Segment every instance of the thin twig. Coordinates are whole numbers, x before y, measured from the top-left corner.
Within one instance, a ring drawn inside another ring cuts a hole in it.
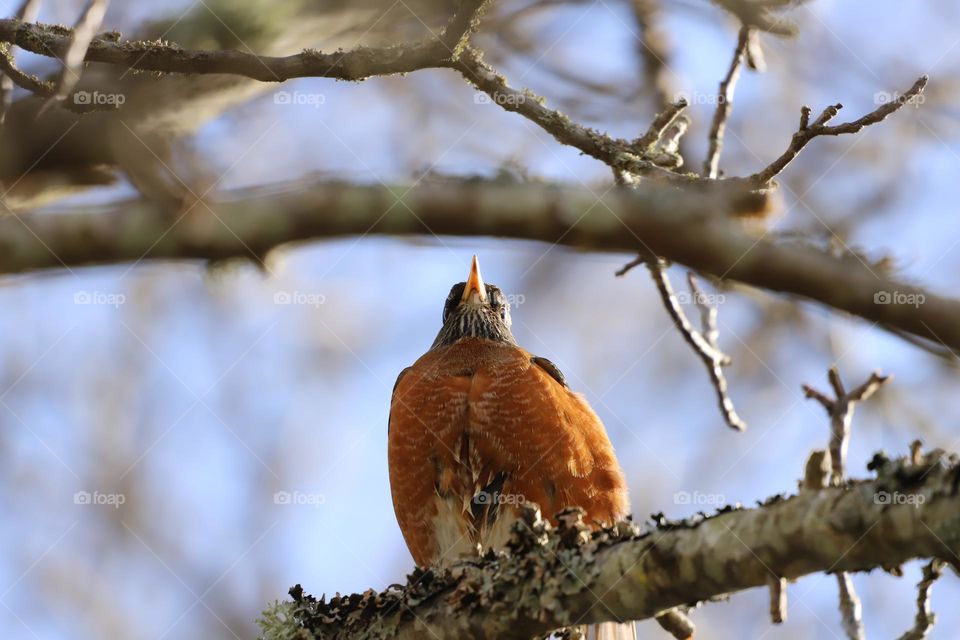
[[[79,81],[82,72],[84,60],[92,42],[104,19],[109,2],[109,0],[90,0],[73,28],[68,45],[62,57],[62,68],[60,76],[56,82],[57,88],[56,93],[47,104],[40,111],[41,115],[52,101],[63,102]]]
[[[14,86],[14,80],[6,74],[0,74],[0,124],[3,124],[7,112],[12,103],[12,98]],[[24,0],[19,7],[15,14],[15,18],[20,21],[27,22],[31,22],[35,20],[39,10],[39,0]],[[11,65],[14,65],[13,50],[12,45],[8,53]]]
[[[12,52],[0,49],[0,70],[4,75],[4,79],[9,81],[14,84],[41,97],[52,97],[56,92],[56,86],[51,82],[41,80],[35,76],[30,75],[24,72],[15,66]]]
[[[453,38],[458,47],[452,52],[447,41],[437,37],[386,47],[360,47],[344,52],[324,53],[313,49],[283,57],[265,56],[233,50],[211,51],[183,49],[175,44],[143,41],[120,41],[114,32],[93,39],[86,51],[86,62],[101,62],[144,71],[192,74],[232,74],[267,82],[276,82],[299,77],[321,77],[355,81],[371,77],[406,73],[427,68],[452,68],[479,89],[492,96],[500,107],[524,116],[555,137],[559,142],[573,147],[613,168],[621,168],[631,173],[687,185],[698,182],[697,176],[675,172],[676,165],[658,165],[659,158],[675,162],[678,154],[655,154],[645,158],[631,142],[618,139],[573,122],[564,114],[544,107],[542,98],[527,90],[510,88],[501,74],[483,62],[481,54],[471,48],[465,37]],[[809,140],[817,136],[850,133],[882,119],[916,97],[922,87],[915,87],[901,99],[887,104],[860,120],[835,127],[810,127],[796,133],[787,152],[762,171],[747,177],[726,178],[729,183],[754,189],[767,187],[770,180],[782,171]],[[64,29],[0,18],[0,42],[7,42],[37,54],[49,57],[63,55],[70,47],[72,34]],[[479,0],[471,0],[468,7],[483,6]],[[450,27],[449,34],[460,33],[459,29]],[[471,15],[466,36],[474,23]],[[925,84],[925,76],[918,83]]]
[[[678,608],[672,608],[656,616],[656,622],[676,640],[689,640],[693,638],[697,628],[688,615]]]
[[[470,38],[477,30],[489,0],[465,0],[454,15],[440,36],[441,42],[449,49],[451,59],[457,59]]]
[[[875,393],[877,389],[889,380],[891,376],[883,376],[874,371],[865,382],[848,392],[845,388],[836,366],[832,366],[828,372],[828,379],[834,394],[834,399],[808,385],[803,386],[806,397],[817,400],[826,410],[831,422],[831,434],[829,453],[831,472],[830,483],[835,486],[842,486],[845,478],[845,464],[851,430],[852,420],[856,404],[867,399]],[[837,573],[842,624],[849,640],[864,640],[865,636],[861,613],[862,608],[851,578],[846,572]],[[808,459],[805,482],[809,482],[809,475],[817,473],[817,468],[812,469],[817,451]],[[821,456],[819,468],[823,468],[823,460]]]
[[[841,572],[836,575],[839,587],[840,601],[840,607],[842,618],[842,624],[848,640],[865,640],[865,633],[862,618],[862,606],[859,598],[856,593],[850,574],[845,572]]]
[[[14,85],[26,90],[39,97],[52,98],[56,95],[57,89],[53,82],[41,80],[35,76],[25,73],[15,65],[12,52],[6,51],[0,45],[0,71],[3,75],[4,80],[8,80]],[[115,111],[119,109],[119,104],[115,102],[100,103],[88,100],[68,99],[60,103],[63,108],[76,113],[88,113],[98,111]]]
[[[666,262],[651,256],[642,256],[619,270],[616,275],[622,275],[638,264],[646,265],[666,309],[683,337],[701,359],[707,368],[713,386],[716,391],[721,412],[727,425],[738,431],[746,430],[746,424],[738,415],[728,393],[728,387],[722,368],[730,364],[731,359],[719,349],[717,344],[718,332],[716,325],[716,308],[708,303],[706,296],[699,287],[693,272],[688,273],[688,283],[691,296],[701,315],[701,330],[697,330],[688,319],[673,288],[666,270]]]
[[[688,105],[688,101],[682,97],[669,104],[659,113],[655,116],[648,129],[644,134],[633,142],[633,146],[643,149],[658,142],[664,134],[669,126],[673,123]]]
[[[922,580],[918,583],[917,608],[914,626],[909,630],[900,636],[898,640],[924,640],[936,621],[936,617],[931,608],[930,599],[930,592],[933,585],[941,576],[946,564],[940,559],[934,559],[924,566]]]
[[[787,603],[787,591],[786,593],[787,581],[783,578],[775,577],[771,575],[768,580],[768,584],[770,599],[769,613],[773,624],[781,624],[786,621],[788,608]]]
[[[825,408],[831,421],[831,438],[829,450],[831,455],[832,471],[831,483],[835,485],[841,484],[845,476],[845,460],[849,442],[851,424],[856,403],[867,399],[893,376],[883,376],[874,371],[868,380],[848,393],[840,378],[838,369],[834,366],[829,370],[828,378],[835,395],[834,399],[829,397],[809,385],[802,385],[807,398],[815,399]]]
[[[664,154],[658,153],[646,153],[648,149],[622,139],[616,139],[592,129],[575,123],[563,113],[547,108],[543,98],[526,89],[518,90],[508,84],[506,78],[484,61],[481,52],[467,44],[456,61],[443,64],[458,71],[479,90],[490,96],[495,104],[508,111],[515,112],[529,119],[562,143],[573,147],[605,163],[613,170],[623,170],[631,174],[658,178],[682,184],[692,184],[696,179],[672,171],[677,165],[675,153],[668,157],[666,167],[658,164]]]
[[[837,115],[842,106],[838,104],[827,107],[812,124],[807,125],[810,113],[809,107],[804,107],[801,111],[801,126],[794,135],[788,148],[780,157],[763,170],[750,176],[748,180],[760,185],[766,184],[785,169],[788,164],[797,156],[806,144],[816,137],[857,133],[865,127],[880,122],[909,103],[917,103],[928,81],[928,76],[923,75],[903,95],[893,95],[875,110],[851,122],[830,126],[828,122]]]
[[[717,103],[709,136],[709,147],[707,156],[704,162],[703,174],[708,178],[715,179],[719,176],[719,162],[727,120],[731,114],[736,86],[746,54],[750,37],[751,27],[743,26],[740,30],[732,61],[727,73],[721,82],[717,96]]]

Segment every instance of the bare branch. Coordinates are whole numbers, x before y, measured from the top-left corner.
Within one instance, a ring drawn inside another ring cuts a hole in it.
[[[721,368],[730,364],[731,359],[720,351],[718,344],[719,332],[716,325],[717,311],[716,306],[708,303],[708,299],[700,288],[693,273],[688,272],[688,283],[694,302],[701,311],[701,332],[707,342],[713,349],[712,353],[720,357],[711,358],[709,363],[706,358],[707,353],[700,353],[707,366],[711,381],[716,391],[722,415],[729,426],[736,430],[745,430],[747,425],[738,415],[728,394],[728,384]]]
[[[467,40],[484,5],[480,0],[464,3],[465,14],[455,16],[442,37],[380,48],[359,47],[347,52],[324,53],[314,50],[284,57],[262,56],[232,50],[214,51],[188,50],[167,42],[119,41],[116,32],[93,38],[86,52],[85,61],[109,63],[140,70],[192,74],[232,74],[269,82],[299,77],[321,77],[348,80],[361,80],[369,77],[405,73],[428,68],[450,68],[459,72],[479,89],[494,97],[497,105],[528,118],[563,143],[574,147],[616,169],[682,184],[698,182],[696,175],[673,172],[679,165],[677,153],[651,153],[651,149],[609,136],[573,122],[562,113],[544,107],[543,99],[529,91],[510,88],[504,78],[482,60],[482,56],[468,45]],[[901,101],[885,105],[857,121],[834,127],[826,126],[824,121],[796,133],[787,152],[763,171],[746,178],[727,179],[752,188],[762,188],[790,162],[813,136],[849,133],[883,119],[921,91],[916,85]],[[7,42],[43,56],[64,55],[71,48],[72,32],[61,27],[25,23],[15,20],[0,20],[0,42]],[[457,44],[452,51],[449,43]]]
[[[14,84],[41,97],[53,97],[56,93],[56,88],[54,83],[41,80],[35,76],[27,74],[14,65],[13,52],[6,48],[0,47],[0,70],[4,75],[4,79],[10,82],[12,87]]]
[[[856,593],[850,574],[846,572],[841,572],[836,575],[839,588],[840,609],[842,618],[842,625],[848,640],[865,640],[865,633],[862,618],[862,604]]]
[[[950,557],[960,549],[960,496],[953,488],[960,471],[956,463],[912,467],[907,459],[891,461],[879,456],[875,460],[878,478],[771,500],[754,509],[726,509],[716,515],[671,523],[660,517],[644,534],[628,521],[592,534],[587,526],[568,517],[555,530],[528,506],[506,550],[458,564],[443,572],[417,570],[405,586],[397,585],[382,593],[367,593],[316,601],[294,588],[293,617],[307,637],[364,639],[390,637],[402,640],[436,636],[436,640],[482,638],[525,639],[571,625],[649,618],[674,607],[702,601],[749,588],[767,586],[771,574],[789,581],[811,573],[827,571],[858,572],[922,557]],[[882,504],[875,499],[879,492],[894,490],[917,495],[912,504]],[[596,606],[599,593],[605,606]]]
[[[227,193],[222,200],[204,202],[196,213],[171,226],[171,211],[160,205],[141,201],[118,202],[104,209],[68,210],[59,215],[19,214],[0,218],[0,273],[155,259],[220,259],[264,254],[285,243],[362,234],[408,235],[501,236],[549,242],[594,251],[635,252],[644,245],[658,255],[703,274],[802,297],[938,342],[960,351],[960,302],[871,271],[858,261],[840,258],[808,246],[780,243],[747,234],[729,215],[733,212],[765,207],[768,195],[743,191],[727,181],[704,181],[695,188],[679,189],[647,182],[636,189],[615,189],[599,198],[590,190],[561,186],[451,181],[447,183],[389,187],[328,183],[277,185],[268,189]],[[924,304],[876,304],[877,294],[893,291],[923,299]],[[206,215],[208,205],[220,219]]]
[[[709,149],[704,165],[703,173],[705,177],[712,179],[719,177],[719,162],[727,120],[732,112],[733,102],[736,87],[747,50],[751,29],[745,26],[740,29],[732,61],[726,75],[720,84],[717,99],[717,104],[709,136]]]
[[[873,111],[853,121],[833,126],[826,124],[837,115],[842,106],[838,104],[826,108],[813,124],[807,125],[810,113],[809,107],[804,107],[801,111],[801,126],[794,135],[788,148],[783,154],[767,167],[748,179],[757,184],[766,184],[785,169],[788,165],[812,139],[821,136],[833,136],[856,133],[867,126],[878,123],[907,104],[916,101],[923,91],[928,81],[928,76],[923,75],[902,96],[896,95]]]
[[[696,628],[690,617],[678,608],[673,608],[656,616],[656,620],[661,627],[677,640],[690,640],[695,636]]]
[[[59,78],[56,83],[57,90],[52,100],[62,102],[77,84],[80,79],[86,54],[97,32],[100,29],[110,0],[88,0],[86,7],[72,30],[67,46],[62,55],[62,70]]]
[[[6,113],[12,103],[12,97],[14,85],[14,80],[6,75],[0,73],[0,124],[4,124]],[[15,15],[15,19],[25,22],[32,22],[36,17],[39,10],[39,0],[24,0],[19,7]],[[14,63],[12,51],[9,51],[9,62],[12,67]],[[0,54],[4,53],[0,50]]]
[[[733,429],[740,431],[746,429],[746,424],[738,415],[728,395],[728,385],[721,369],[730,363],[730,358],[720,350],[717,344],[718,332],[716,325],[716,308],[706,302],[706,296],[700,289],[692,273],[688,273],[688,282],[690,289],[690,296],[700,311],[702,327],[700,331],[694,328],[685,313],[666,272],[666,264],[661,260],[649,254],[642,253],[639,257],[616,272],[620,277],[639,264],[645,264],[656,286],[662,302],[686,342],[690,345],[706,366],[713,386],[716,391],[722,414],[726,423]]]
[[[448,65],[457,70],[478,89],[490,95],[493,102],[508,111],[515,112],[531,120],[562,143],[576,148],[608,165],[612,170],[621,170],[636,175],[646,175],[682,183],[691,183],[694,179],[668,170],[677,167],[675,153],[670,157],[665,167],[656,164],[663,154],[650,153],[652,146],[614,138],[573,122],[568,116],[544,106],[544,99],[528,90],[518,90],[509,86],[505,78],[483,61],[482,54],[471,47],[466,47],[458,59]],[[673,120],[685,105],[675,105],[666,110]]]
[[[667,106],[659,113],[655,117],[647,131],[644,135],[636,139],[633,144],[637,147],[643,148],[657,143],[664,134],[669,126],[674,123],[677,118],[688,105],[687,100],[682,97]]]
[[[783,578],[769,576],[768,582],[770,597],[770,604],[769,611],[772,623],[777,624],[781,624],[786,621],[788,608],[787,603],[787,591],[786,593],[787,581]]]
[[[933,584],[940,578],[946,565],[940,560],[934,559],[924,566],[922,580],[918,583],[917,608],[914,626],[898,638],[901,640],[924,640],[937,620],[931,609],[930,600],[930,594]]]
[[[464,0],[459,8],[440,36],[440,41],[450,50],[450,59],[457,59],[470,38],[478,29],[484,12],[490,0]]]
[[[840,486],[845,480],[845,464],[849,441],[853,416],[856,403],[867,399],[892,376],[882,376],[874,371],[868,380],[850,392],[846,391],[837,367],[833,365],[828,372],[828,379],[835,397],[832,399],[808,385],[803,385],[806,396],[817,400],[826,410],[831,420],[831,437],[828,457],[831,463],[832,472],[830,478],[831,485]],[[849,640],[865,640],[865,633],[862,620],[862,607],[851,578],[847,573],[841,571],[836,574],[839,590],[840,608],[843,628]],[[806,476],[817,475],[816,470],[811,468],[815,463],[816,451],[807,462]],[[911,463],[916,463],[916,455],[911,454]]]
[[[807,398],[815,399],[825,408],[831,420],[831,432],[830,451],[832,466],[832,484],[836,485],[842,482],[845,476],[845,462],[850,436],[850,432],[855,406],[858,402],[868,399],[880,386],[888,381],[892,376],[883,376],[876,372],[872,373],[869,379],[850,392],[846,392],[836,367],[830,367],[828,377],[836,398],[831,398],[808,385],[802,386]]]
[[[57,94],[56,85],[52,82],[42,80],[21,70],[15,65],[12,52],[3,48],[10,45],[2,44],[0,48],[0,71],[3,75],[3,79],[30,92],[39,97],[55,99]],[[64,108],[75,113],[88,113],[96,111],[114,111],[118,109],[117,103],[99,104],[87,101],[72,100],[68,98],[60,103]]]
[[[324,53],[310,49],[291,56],[262,56],[235,50],[208,51],[184,49],[166,41],[117,41],[115,34],[105,34],[92,39],[85,57],[86,62],[107,63],[138,70],[190,74],[229,74],[242,76],[265,82],[276,82],[299,77],[322,77],[346,80],[361,80],[368,77],[404,73],[441,66],[441,61],[450,57],[451,51],[442,40],[435,38],[388,47],[359,47],[348,52]],[[63,56],[70,45],[70,31],[54,26],[24,23],[14,20],[0,20],[0,41],[9,42],[34,53],[47,56]]]

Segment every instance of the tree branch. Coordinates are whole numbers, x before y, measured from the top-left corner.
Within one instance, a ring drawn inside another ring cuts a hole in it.
[[[916,103],[921,95],[928,81],[928,76],[923,75],[902,95],[895,94],[873,111],[853,121],[833,126],[826,124],[837,115],[843,104],[838,104],[827,107],[812,124],[808,124],[810,109],[806,106],[802,108],[800,126],[792,138],[791,143],[786,151],[765,169],[747,178],[757,184],[766,184],[786,168],[786,167],[810,141],[819,136],[833,136],[856,133],[866,127],[880,122],[909,103]]]
[[[852,420],[856,404],[869,398],[881,386],[889,380],[892,376],[883,376],[876,372],[872,373],[868,380],[850,392],[846,391],[839,375],[838,369],[834,366],[828,371],[828,378],[835,395],[834,399],[829,397],[808,385],[802,386],[807,398],[815,399],[825,408],[831,421],[831,437],[829,450],[832,466],[832,484],[838,485],[843,482],[845,475],[845,461],[849,442]]]
[[[900,637],[899,640],[924,640],[937,620],[930,607],[930,592],[934,583],[941,577],[945,566],[943,561],[935,559],[924,565],[922,581],[918,584],[917,607],[917,612],[914,626]]]
[[[276,82],[299,77],[319,77],[358,81],[370,77],[405,73],[428,68],[449,68],[459,71],[467,80],[492,97],[498,105],[530,119],[563,143],[572,146],[618,170],[680,183],[695,183],[699,176],[674,172],[680,165],[678,154],[668,154],[669,164],[661,162],[662,154],[647,155],[648,149],[638,144],[614,138],[573,122],[564,114],[544,107],[543,99],[527,90],[519,91],[508,86],[505,79],[482,60],[482,56],[466,43],[485,4],[484,0],[467,0],[439,37],[387,47],[360,47],[346,52],[324,53],[312,49],[290,56],[264,56],[233,50],[211,51],[185,49],[165,41],[119,41],[119,34],[112,32],[94,38],[88,45],[85,61],[107,63],[140,70],[189,74],[231,74],[268,82]],[[925,75],[900,100],[893,100],[854,122],[828,127],[825,123],[837,113],[839,105],[829,108],[813,126],[803,128],[795,134],[787,151],[766,169],[749,177],[728,179],[754,188],[763,187],[787,165],[811,139],[818,136],[851,133],[882,120],[918,95],[926,84]],[[63,57],[71,48],[72,31],[58,26],[27,23],[14,19],[0,20],[0,42],[8,42],[39,55]]]
[[[492,102],[506,110],[520,114],[538,125],[561,143],[574,147],[608,165],[613,169],[637,175],[647,175],[675,182],[693,182],[694,178],[669,171],[683,163],[677,154],[672,154],[664,167],[656,164],[663,155],[654,148],[656,140],[652,143],[647,142],[649,133],[632,143],[622,139],[614,139],[607,135],[576,123],[563,113],[547,108],[543,98],[527,90],[518,90],[509,86],[505,77],[483,61],[482,52],[467,46],[458,59],[445,65],[457,70],[478,89],[490,96]],[[686,105],[683,100],[666,109],[651,126],[651,131],[658,130],[660,118],[669,118],[668,122],[662,125],[664,129],[673,121]]]
[[[0,74],[0,126],[5,122],[6,113],[12,104],[12,97],[14,85],[14,80],[6,74]],[[39,0],[23,0],[15,14],[15,18],[22,21],[31,22],[35,19],[39,9]],[[8,60],[11,67],[15,67],[13,54],[10,47],[7,49],[9,58]],[[3,56],[6,60],[8,56]]]
[[[848,640],[865,640],[865,635],[862,618],[862,605],[854,587],[851,576],[848,572],[840,572],[835,575],[838,583],[842,625]]]
[[[76,113],[88,113],[96,111],[113,111],[118,109],[117,104],[95,104],[69,98],[75,94],[68,93],[66,98],[59,100],[57,96],[57,86],[54,82],[42,80],[35,76],[24,72],[16,66],[12,53],[9,49],[9,44],[3,42],[0,46],[0,71],[3,75],[3,79],[32,93],[37,96],[57,100],[63,108]],[[5,96],[10,94],[4,92]]]
[[[850,392],[846,391],[837,367],[833,366],[829,369],[828,378],[836,397],[832,399],[808,385],[803,386],[807,398],[814,398],[825,408],[831,420],[831,435],[829,449],[832,471],[830,480],[833,485],[841,485],[845,479],[846,460],[854,411],[857,403],[868,399],[881,386],[889,380],[891,376],[882,376],[874,371],[868,380]],[[836,577],[838,584],[842,626],[849,640],[865,640],[865,633],[862,619],[862,606],[851,577],[845,572],[837,572]],[[807,463],[807,472],[811,472],[811,464],[816,458],[819,452],[815,451]],[[917,463],[917,453],[911,450],[911,463]]]
[[[717,343],[719,335],[716,324],[716,307],[710,303],[700,288],[693,273],[688,273],[688,284],[692,301],[700,311],[701,319],[701,329],[697,330],[687,318],[666,271],[666,264],[654,256],[644,256],[642,251],[641,258],[626,265],[615,274],[621,277],[634,266],[641,263],[645,264],[655,284],[664,306],[684,339],[700,358],[706,367],[717,396],[721,412],[727,425],[736,431],[744,431],[747,426],[737,413],[728,393],[728,385],[722,369],[731,363],[731,358],[721,351]]]
[[[726,75],[720,84],[717,96],[717,104],[709,136],[709,147],[707,157],[704,163],[704,176],[713,180],[719,177],[719,160],[723,145],[723,140],[727,121],[732,111],[733,99],[741,68],[745,58],[750,37],[751,28],[744,26],[740,30],[732,61]]]
[[[310,49],[290,56],[263,56],[235,50],[212,51],[184,49],[175,44],[164,41],[119,41],[115,32],[95,37],[90,43],[84,61],[105,63],[146,71],[189,74],[232,74],[266,82],[277,82],[300,77],[321,77],[345,80],[360,80],[373,76],[398,74],[439,66],[441,61],[450,57],[452,51],[441,38],[430,38],[416,42],[386,47],[359,47],[348,52],[324,53]],[[71,31],[60,26],[26,23],[11,19],[0,19],[0,41],[8,42],[33,53],[46,56],[63,56],[69,48]]]
[[[891,461],[878,455],[872,464],[878,475],[876,479],[801,493],[789,498],[777,497],[754,509],[727,508],[712,516],[671,523],[659,517],[655,525],[642,535],[630,522],[594,532],[573,517],[562,517],[556,530],[540,519],[537,511],[527,508],[505,551],[461,563],[444,572],[416,571],[406,586],[396,585],[379,594],[374,592],[316,601],[294,587],[290,633],[296,626],[322,638],[423,638],[428,633],[439,640],[481,638],[527,639],[567,625],[648,618],[670,608],[768,584],[770,575],[792,580],[816,572],[865,571],[916,558],[954,558],[960,547],[960,469],[956,461],[915,466],[906,459]],[[914,497],[910,504],[885,504],[875,498],[880,492],[901,491]]]
[[[695,188],[677,189],[665,185],[643,184],[639,189],[616,189],[599,197],[588,189],[530,184],[503,185],[478,182],[423,185],[415,188],[322,183],[292,191],[250,191],[228,194],[229,200],[203,203],[179,218],[161,206],[141,201],[120,202],[104,210],[9,215],[0,220],[0,273],[155,259],[221,259],[265,254],[283,243],[363,234],[408,235],[501,236],[547,242],[596,251],[635,252],[644,245],[658,255],[702,273],[766,289],[808,298],[878,323],[933,340],[960,351],[960,301],[939,296],[877,273],[853,258],[840,258],[810,247],[758,239],[744,232],[729,216],[736,212],[767,207],[764,193],[744,192],[725,182],[704,181]]]

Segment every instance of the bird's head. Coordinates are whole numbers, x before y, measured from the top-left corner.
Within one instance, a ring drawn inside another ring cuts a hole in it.
[[[453,286],[446,300],[443,310],[443,326],[431,348],[452,344],[461,338],[476,337],[513,344],[517,344],[510,330],[511,322],[509,304],[505,296],[497,286],[484,283],[480,273],[478,258],[474,256],[467,281],[458,283]]]

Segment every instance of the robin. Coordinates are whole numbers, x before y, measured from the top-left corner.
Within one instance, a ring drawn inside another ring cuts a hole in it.
[[[567,507],[578,506],[586,511],[585,522],[607,526],[626,516],[629,510],[626,482],[602,423],[581,394],[572,391],[557,366],[545,358],[535,356],[518,345],[512,333],[509,303],[499,288],[482,280],[476,255],[467,280],[453,286],[443,308],[443,325],[429,350],[412,365],[401,372],[394,386],[388,428],[389,478],[396,517],[409,550],[418,566],[444,566],[458,559],[505,545],[521,504],[535,501],[549,518]],[[604,625],[592,631],[605,638],[635,638],[634,625]]]

